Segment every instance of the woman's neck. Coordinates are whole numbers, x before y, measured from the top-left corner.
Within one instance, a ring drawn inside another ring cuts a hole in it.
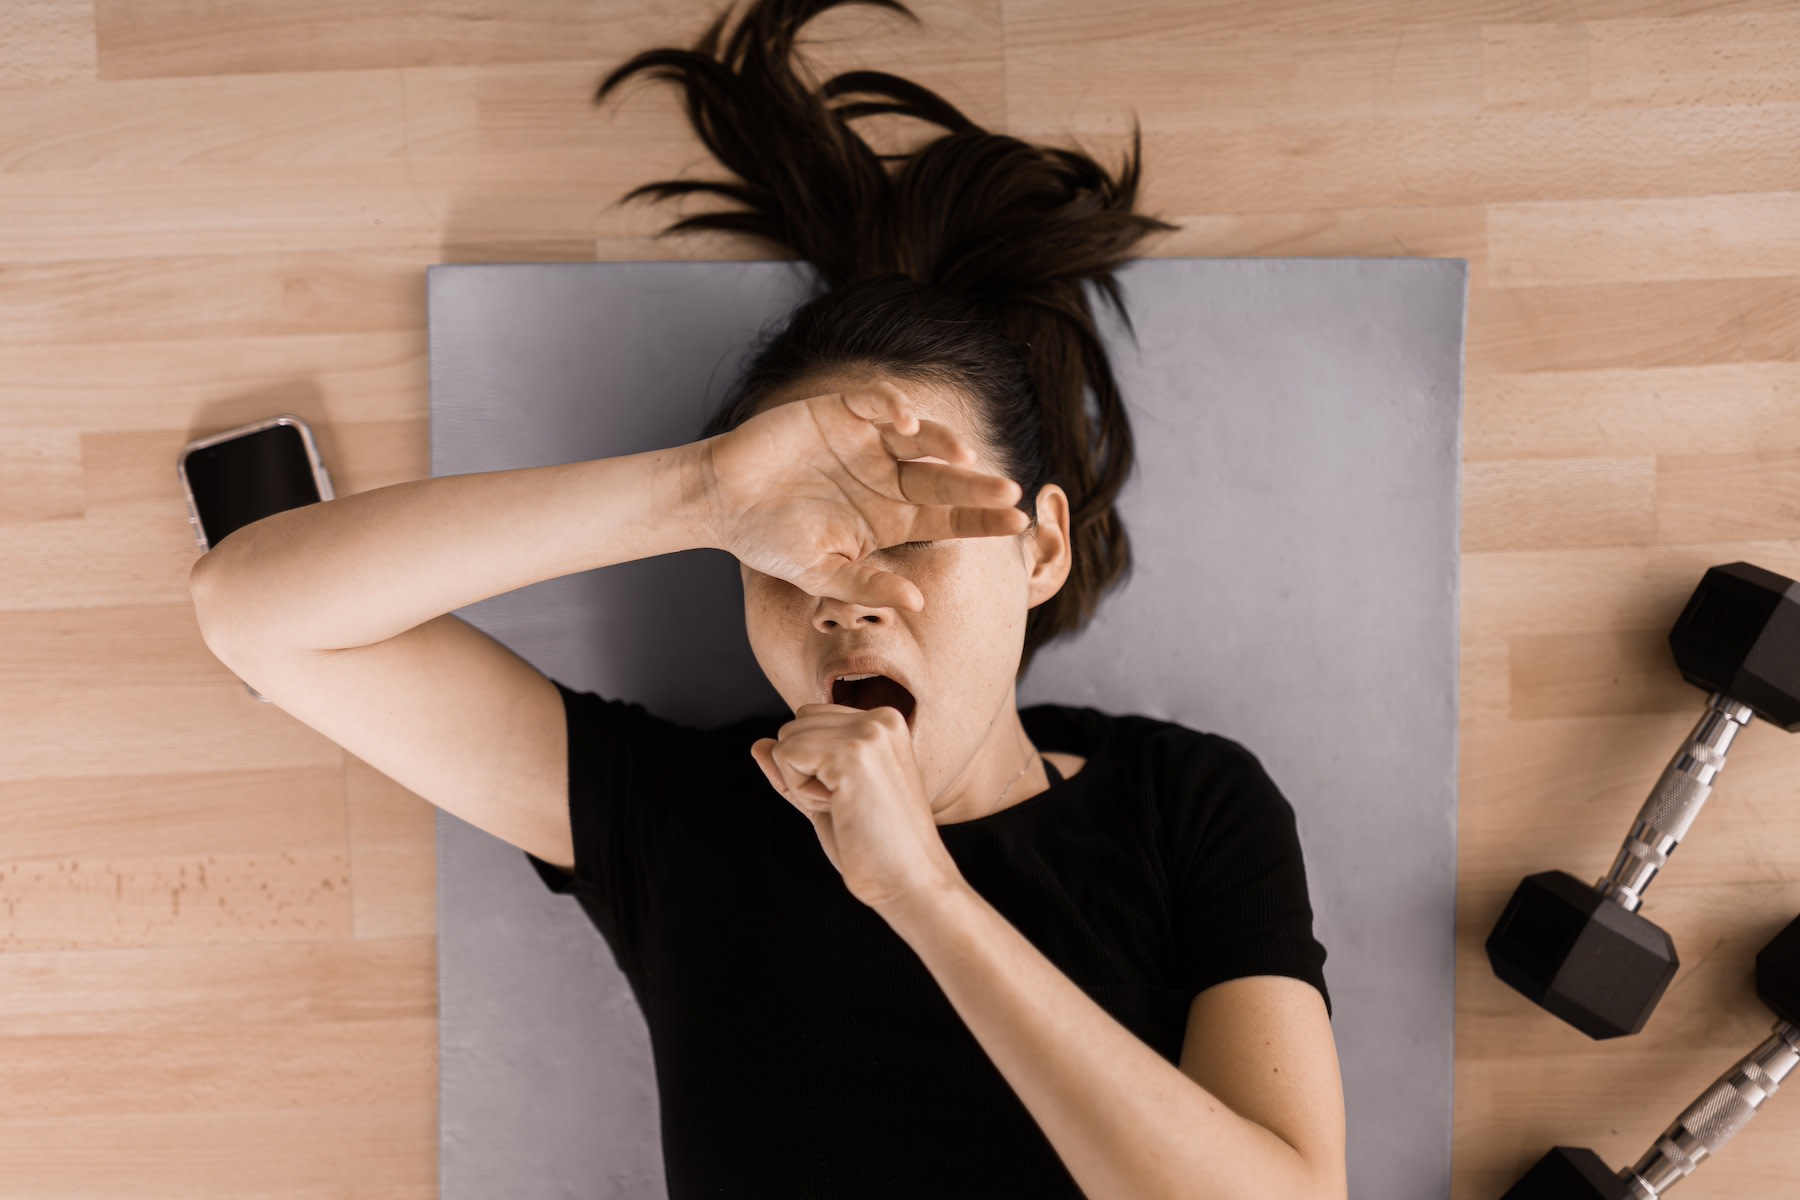
[[[1013,806],[1048,789],[1050,782],[1042,757],[1025,732],[1014,704],[1009,703],[980,752],[971,760],[957,798],[934,814],[935,823],[941,825],[960,823],[977,819]]]

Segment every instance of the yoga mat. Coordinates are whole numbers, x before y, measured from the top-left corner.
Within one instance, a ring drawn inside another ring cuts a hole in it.
[[[1233,738],[1256,754],[1296,811],[1346,1091],[1350,1194],[1358,1200],[1440,1199],[1450,1191],[1462,357],[1468,272],[1465,259],[1140,259],[1118,274],[1139,342],[1095,301],[1137,439],[1138,466],[1117,501],[1135,546],[1135,574],[1079,636],[1043,647],[1018,689],[1019,706],[1052,702],[1146,715]],[[440,810],[437,824],[441,1061],[441,1195],[446,1200],[665,1196],[655,1082],[645,1021],[605,942],[572,897],[550,893],[522,851]],[[436,476],[613,457],[691,442],[738,370],[753,335],[806,297],[811,269],[787,261],[440,265],[428,269],[431,471]],[[457,611],[556,679],[703,729],[754,713],[790,711],[755,665],[744,631],[737,562],[725,552],[703,548],[550,580]]]

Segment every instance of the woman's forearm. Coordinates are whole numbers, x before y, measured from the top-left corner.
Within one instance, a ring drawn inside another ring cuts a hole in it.
[[[703,476],[706,441],[662,450],[551,466],[417,479],[284,511],[234,531],[200,558],[189,576],[199,621],[207,636],[301,649],[333,649],[377,643],[461,607],[547,579],[711,544]]]
[[[1275,1132],[1240,1115],[1158,1053],[1091,998],[965,880],[879,908],[879,913],[919,956],[965,1024],[1027,1109],[1085,1195],[1106,1200],[1216,1200],[1228,1197],[1293,1200],[1343,1196],[1340,1172],[1312,1165]]]

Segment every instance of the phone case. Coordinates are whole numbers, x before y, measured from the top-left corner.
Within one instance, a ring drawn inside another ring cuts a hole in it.
[[[282,414],[189,441],[183,447],[177,459],[177,470],[196,544],[205,552],[211,549],[194,501],[194,496],[187,472],[187,459],[192,452],[259,432],[278,425],[289,425],[295,428],[301,439],[315,485],[322,501],[334,500],[335,494],[328,470],[323,463],[309,424],[301,417],[291,414]],[[268,699],[245,683],[245,690],[258,701],[269,703]]]

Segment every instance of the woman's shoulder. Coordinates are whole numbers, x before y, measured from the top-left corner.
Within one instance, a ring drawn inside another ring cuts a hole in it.
[[[1090,763],[1101,761],[1116,764],[1143,775],[1145,783],[1160,792],[1213,791],[1223,785],[1255,780],[1259,784],[1267,776],[1259,757],[1238,740],[1224,734],[1195,728],[1176,720],[1132,712],[1116,713],[1081,705],[1041,704],[1020,709],[1021,722],[1041,752],[1056,751],[1080,756]]]
[[[579,689],[554,679],[562,693],[571,737],[604,748],[604,753],[617,757],[647,757],[659,763],[665,772],[683,775],[695,783],[703,779],[748,774],[759,781],[763,776],[747,749],[760,738],[777,736],[780,726],[793,718],[787,713],[761,712],[718,723],[653,710],[642,701]]]
[[[1021,722],[1041,750],[1046,748],[1083,754],[1091,757],[1148,747],[1223,752],[1243,749],[1237,742],[1215,733],[1195,729],[1177,721],[1136,713],[1114,713],[1089,706],[1043,703],[1019,709]]]

